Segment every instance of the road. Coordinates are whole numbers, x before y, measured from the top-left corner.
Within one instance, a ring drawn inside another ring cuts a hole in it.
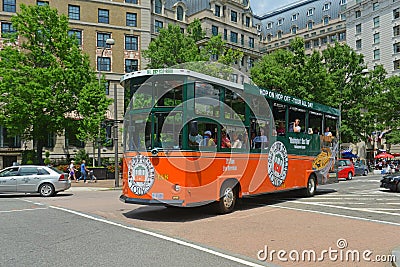
[[[376,262],[376,256],[390,256],[392,249],[400,244],[400,195],[379,188],[379,176],[356,177],[352,180],[319,187],[316,197],[310,198],[297,198],[287,193],[245,199],[235,212],[225,215],[215,215],[210,207],[184,209],[130,205],[118,201],[119,190],[98,191],[72,190],[53,198],[44,199],[36,196],[0,195],[0,220],[2,236],[7,236],[0,241],[1,248],[0,266],[65,266],[87,266],[116,264],[120,263],[138,266],[255,266],[259,265],[282,266],[391,266],[390,262]],[[315,260],[308,261],[300,259],[303,251],[314,251],[317,256]],[[351,258],[346,260],[344,256],[349,250],[359,252],[361,257],[358,261]],[[273,250],[287,252],[280,258]],[[329,255],[324,250],[337,250],[337,254]],[[362,258],[364,251],[372,251],[367,257]],[[62,251],[66,254],[58,256]],[[296,259],[296,251],[300,257]]]

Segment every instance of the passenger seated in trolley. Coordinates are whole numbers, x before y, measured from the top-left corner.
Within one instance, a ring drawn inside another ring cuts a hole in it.
[[[203,138],[199,144],[199,146],[208,147],[216,146],[215,145],[215,143],[212,137],[211,138],[212,134],[211,131],[208,130],[204,132],[204,134]]]
[[[255,149],[259,148],[264,149],[268,147],[268,140],[264,133],[264,129],[260,129],[257,136],[255,137],[254,138],[252,143],[253,145],[253,149]]]

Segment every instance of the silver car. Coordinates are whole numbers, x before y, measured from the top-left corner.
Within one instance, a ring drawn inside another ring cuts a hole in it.
[[[9,192],[32,193],[38,193],[44,197],[54,196],[57,193],[69,189],[71,186],[71,182],[67,174],[53,167],[30,165],[23,165],[21,166],[14,166],[6,168],[0,171],[0,192]]]

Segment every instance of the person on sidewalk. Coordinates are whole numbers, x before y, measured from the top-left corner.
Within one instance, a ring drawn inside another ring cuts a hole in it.
[[[74,161],[72,160],[68,168],[69,172],[69,176],[68,178],[72,180],[73,177],[73,181],[74,179],[76,183],[77,182],[76,173],[75,175],[76,170],[74,165]]]
[[[84,179],[84,183],[87,183],[86,178],[87,180],[88,171],[89,171],[86,166],[85,164],[85,160],[82,160],[81,169],[80,168],[81,174],[81,175],[79,179],[78,180],[79,182],[82,178]]]

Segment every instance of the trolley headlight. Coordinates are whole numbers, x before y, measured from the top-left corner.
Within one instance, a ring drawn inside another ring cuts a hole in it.
[[[175,184],[173,187],[173,189],[177,192],[179,192],[181,190],[181,186],[179,184]]]

